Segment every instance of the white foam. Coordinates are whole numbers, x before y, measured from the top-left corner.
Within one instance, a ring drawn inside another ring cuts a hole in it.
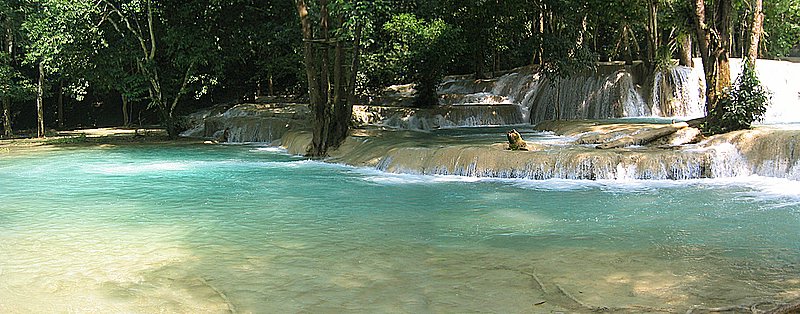
[[[379,184],[390,185],[419,184],[463,182],[476,182],[494,180],[498,179],[472,177],[451,175],[430,175],[408,174],[400,174],[384,172],[376,169],[366,168],[357,168],[353,167],[353,172],[362,175],[362,180]]]
[[[271,146],[267,147],[259,147],[252,150],[252,151],[257,152],[264,152],[277,153],[281,153],[285,154],[288,152],[285,148],[277,146]]]
[[[455,182],[472,183],[480,183],[493,182],[511,185],[518,188],[545,191],[575,191],[596,189],[612,193],[646,192],[661,189],[671,189],[691,187],[726,188],[743,188],[749,190],[743,196],[766,200],[782,199],[793,200],[800,203],[800,182],[787,179],[758,176],[743,176],[720,178],[677,180],[641,180],[628,178],[601,180],[549,179],[543,180],[473,177],[449,175],[396,174],[384,172],[376,169],[351,167],[353,171],[363,176],[362,180],[384,185],[423,184],[451,183]]]
[[[95,165],[90,167],[86,172],[94,173],[98,173],[112,175],[128,175],[155,172],[186,171],[185,170],[190,170],[191,166],[188,162],[158,162],[154,163],[132,164],[104,165]]]

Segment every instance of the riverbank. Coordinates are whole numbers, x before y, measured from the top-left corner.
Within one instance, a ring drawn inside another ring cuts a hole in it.
[[[182,138],[175,140],[170,139],[164,129],[158,128],[95,128],[93,129],[83,129],[63,131],[59,131],[55,135],[42,138],[26,138],[0,139],[0,156],[7,154],[14,154],[68,146],[118,145],[151,143],[149,144],[165,144],[174,143],[178,141],[182,143],[193,142],[197,142],[197,139]]]

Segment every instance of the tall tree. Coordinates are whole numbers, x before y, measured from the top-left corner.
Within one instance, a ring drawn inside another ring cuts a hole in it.
[[[209,59],[204,53],[214,51],[208,44],[209,40],[206,35],[209,30],[207,23],[215,12],[210,12],[215,6],[208,5],[203,2],[176,2],[172,3],[160,2],[156,5],[153,0],[140,1],[112,0],[99,0],[102,21],[108,21],[113,27],[119,37],[133,39],[134,46],[131,52],[137,54],[136,62],[137,70],[147,81],[147,90],[150,106],[156,109],[163,124],[171,138],[177,137],[179,130],[177,123],[177,109],[183,97],[189,90],[189,85],[200,66]],[[164,10],[173,10],[168,13]]]
[[[693,0],[695,32],[704,69],[706,82],[706,111],[710,118],[721,97],[724,97],[725,90],[731,85],[730,68],[728,59],[731,33],[731,17],[732,5],[731,0],[724,0],[714,1],[711,14],[709,14],[708,9],[704,0]]]
[[[25,37],[22,25],[26,17],[26,13],[29,3],[21,0],[0,0],[0,102],[2,102],[2,117],[0,121],[3,126],[3,136],[13,136],[14,113],[12,111],[13,103],[17,101],[26,100],[33,95],[34,89],[30,82],[24,75],[19,51],[21,39]]]
[[[347,17],[343,9],[355,3],[339,1],[333,3],[338,10],[331,11],[327,0],[319,0],[319,23],[315,25],[312,20],[311,8],[305,0],[296,0],[295,4],[299,17],[304,42],[303,46],[304,64],[308,85],[308,89],[312,111],[314,115],[312,143],[307,152],[309,156],[321,157],[326,155],[329,149],[338,147],[348,135],[352,108],[352,97],[348,95],[353,93],[354,86],[346,87],[347,82],[355,83],[355,79],[346,79],[347,74],[345,68],[345,45],[344,28]],[[359,49],[354,49],[349,77],[356,75],[359,55]],[[360,23],[354,25],[355,42],[357,47],[360,40]],[[357,1],[356,5],[368,5]]]

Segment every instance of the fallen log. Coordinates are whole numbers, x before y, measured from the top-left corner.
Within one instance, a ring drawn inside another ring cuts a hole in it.
[[[602,144],[596,146],[597,149],[607,149],[618,148],[636,145],[645,145],[663,137],[668,136],[684,128],[689,126],[685,123],[676,123],[668,126],[651,129],[647,129],[628,135],[624,136],[612,141]]]

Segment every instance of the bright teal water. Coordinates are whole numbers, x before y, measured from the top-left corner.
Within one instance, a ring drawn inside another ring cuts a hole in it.
[[[758,178],[728,181],[622,182],[479,180],[465,178],[406,176],[307,161],[269,149],[250,146],[189,145],[67,149],[0,158],[0,313],[101,312],[300,312],[514,312],[587,311],[586,306],[620,308],[636,312],[650,308],[682,313],[692,305],[718,306],[800,297],[800,186],[797,182]]]

